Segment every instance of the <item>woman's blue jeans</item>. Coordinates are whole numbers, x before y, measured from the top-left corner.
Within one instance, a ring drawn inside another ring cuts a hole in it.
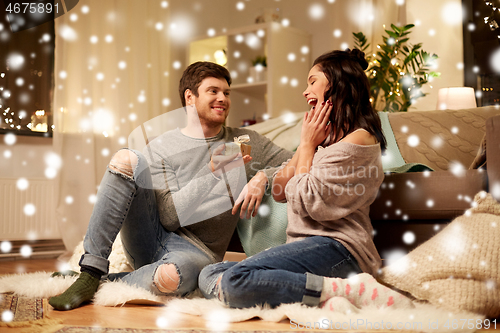
[[[284,303],[292,303],[301,302],[307,305],[314,306],[318,305],[323,285],[323,277],[336,277],[345,278],[352,274],[358,274],[362,272],[355,259],[343,245],[332,238],[317,236],[313,236],[294,242],[275,247],[259,253],[240,262],[222,262],[205,267],[199,275],[199,287],[206,298],[219,298],[228,305],[235,308],[243,308],[266,304],[274,307]],[[216,281],[223,275],[218,286]]]
[[[79,264],[96,268],[103,272],[108,274],[109,264],[108,259],[115,239],[120,231],[125,254],[134,271],[129,273],[109,274],[107,278],[113,280],[119,278],[128,284],[144,288],[156,294],[165,294],[158,290],[153,281],[156,270],[161,264],[175,264],[180,279],[178,289],[175,294],[182,295],[189,293],[197,288],[198,276],[203,267],[214,262],[209,256],[188,241],[176,234],[168,231],[161,225],[148,164],[144,156],[139,152],[130,150],[138,156],[138,162],[132,178],[107,168],[99,188],[95,204],[84,241],[84,253]]]

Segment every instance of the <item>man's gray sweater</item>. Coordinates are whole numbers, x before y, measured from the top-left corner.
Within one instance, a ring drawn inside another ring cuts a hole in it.
[[[268,178],[269,188],[272,183],[272,176],[277,167],[293,156],[292,152],[279,147],[265,137],[251,130],[237,128],[223,127],[220,133],[215,137],[203,139],[192,138],[185,135],[178,129],[164,133],[155,139],[145,148],[144,153],[150,165],[161,224],[169,231],[175,232],[186,238],[208,254],[216,261],[221,261],[236,227],[239,215],[231,215],[233,204],[244,186],[258,171],[263,171]],[[220,144],[233,142],[234,138],[247,134],[250,139],[252,161],[243,166],[242,159],[240,166],[227,171],[220,177],[216,177],[211,171],[209,166],[211,154]]]

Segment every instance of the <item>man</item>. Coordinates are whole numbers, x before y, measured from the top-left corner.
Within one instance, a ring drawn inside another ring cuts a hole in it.
[[[223,126],[230,109],[230,74],[224,67],[208,62],[197,62],[187,67],[180,81],[179,90],[182,103],[186,110],[187,124],[184,128],[166,132],[152,141],[146,148],[144,154],[123,148],[114,155],[103,178],[84,241],[85,253],[80,260],[81,274],[72,286],[61,295],[51,298],[48,302],[57,310],[70,310],[92,299],[99,285],[100,278],[108,272],[109,263],[108,259],[115,237],[120,232],[126,256],[135,271],[126,274],[108,275],[110,279],[120,278],[126,283],[139,286],[157,294],[184,295],[196,289],[199,272],[205,266],[222,260],[238,220],[237,211],[241,207],[240,216],[256,214],[267,184],[271,185],[273,170],[265,167],[278,167],[283,162],[292,157],[293,153],[276,146],[268,139],[252,131]],[[241,153],[225,155],[225,144],[242,135],[249,135],[253,155],[241,157]],[[241,176],[250,180],[243,188]]]

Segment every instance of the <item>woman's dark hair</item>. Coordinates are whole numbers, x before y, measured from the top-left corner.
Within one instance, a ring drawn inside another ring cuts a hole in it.
[[[330,116],[330,120],[335,131],[333,141],[331,142],[336,142],[349,134],[358,128],[362,128],[374,135],[380,144],[382,151],[386,150],[386,141],[382,131],[381,122],[377,112],[373,110],[370,100],[370,88],[368,79],[364,71],[368,66],[364,53],[357,49],[349,50],[344,51],[336,50],[324,54],[318,57],[314,62],[313,66],[318,65],[320,71],[324,73],[329,83],[327,90],[324,95],[324,101],[330,99],[334,105]]]
[[[179,92],[181,100],[183,106],[186,106],[186,103],[184,94],[187,89],[190,89],[195,96],[198,97],[198,89],[202,82],[205,78],[212,77],[220,79],[225,79],[230,87],[231,83],[231,79],[229,71],[226,68],[215,63],[205,61],[201,62],[196,62],[187,67],[182,76],[180,80],[179,87]]]

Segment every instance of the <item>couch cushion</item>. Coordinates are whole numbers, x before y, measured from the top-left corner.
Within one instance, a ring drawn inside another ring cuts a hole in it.
[[[249,219],[240,219],[237,225],[237,231],[244,251],[247,256],[251,256],[267,249],[273,247],[286,243],[287,213],[287,204],[276,202],[270,194],[266,194],[263,198],[261,205],[256,216]]]
[[[487,163],[489,186],[489,191],[497,201],[500,201],[500,132],[500,116],[494,116],[496,117],[489,118],[486,125],[487,127],[486,148],[487,154]]]
[[[480,170],[463,170],[455,174],[449,171],[442,171],[396,174],[386,174],[376,199],[370,207],[370,219],[375,220],[430,220],[445,219],[450,220],[464,213],[470,206],[474,195],[480,191],[487,189],[487,171]]]
[[[422,163],[436,170],[449,170],[451,163],[459,163],[466,169],[470,166],[476,155],[485,131],[485,125],[486,119],[500,113],[500,109],[493,106],[459,110],[419,111],[393,113],[389,114],[389,120],[401,153],[406,163]],[[418,138],[418,144],[414,146],[415,138]]]

